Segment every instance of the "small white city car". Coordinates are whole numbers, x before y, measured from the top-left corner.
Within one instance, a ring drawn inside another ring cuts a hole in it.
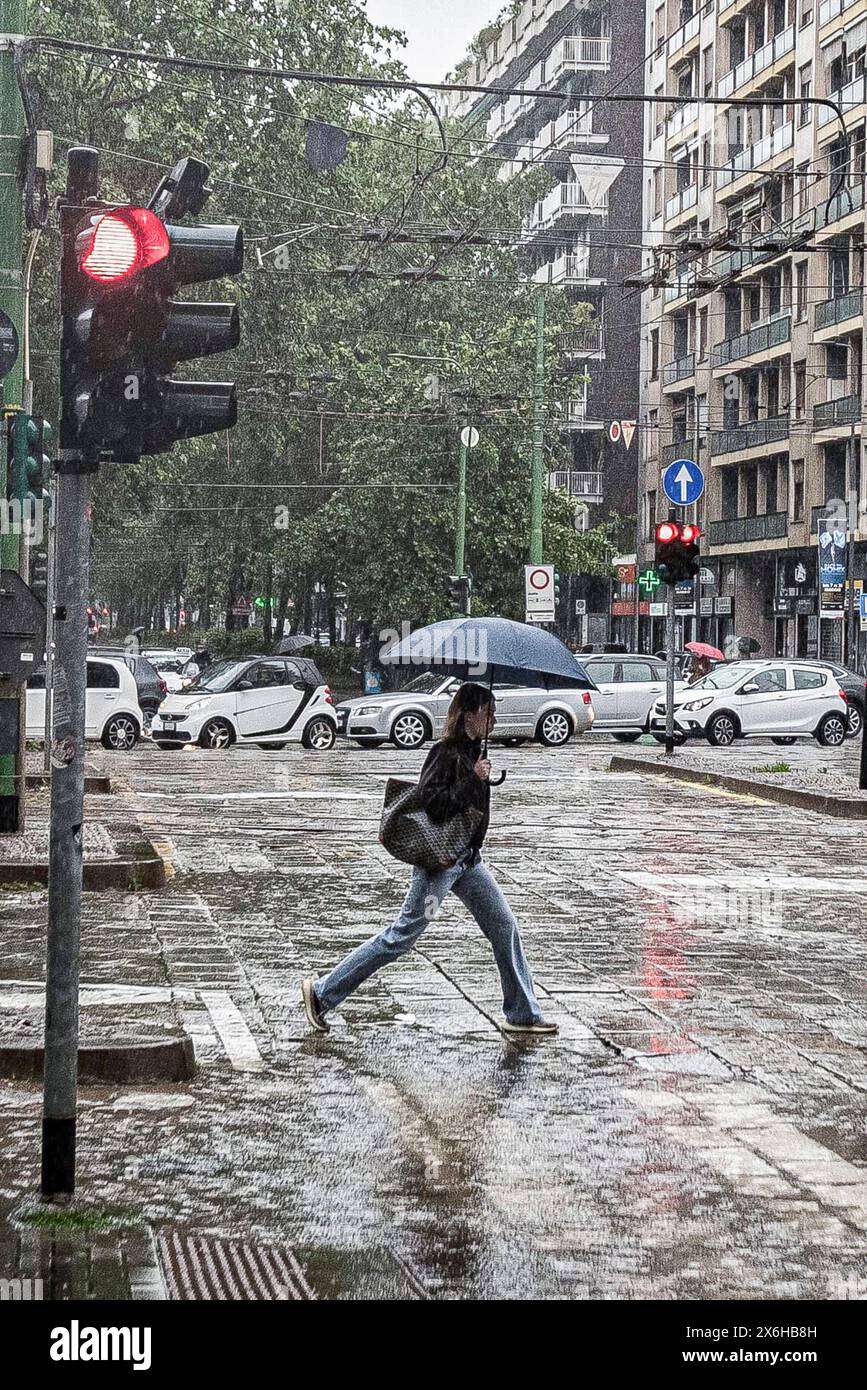
[[[116,751],[127,751],[135,746],[147,722],[140,706],[136,676],[124,657],[101,656],[87,658],[86,719],[85,735],[87,739],[99,739],[105,748]],[[26,705],[26,734],[28,738],[39,739],[44,737],[46,708],[45,670],[34,672],[27,682]]]
[[[800,737],[815,737],[821,745],[836,747],[843,745],[848,729],[847,699],[830,668],[780,660],[740,661],[718,666],[709,675],[677,692],[674,702],[675,730],[684,737],[705,736],[713,746],[730,746],[737,738],[768,737],[778,744],[790,744]],[[655,705],[652,723],[653,732],[664,732],[666,707],[664,698]]]
[[[254,657],[241,660],[223,660],[211,666],[183,691],[172,692],[164,699],[152,723],[151,736],[159,749],[174,749],[193,742],[208,749],[224,749],[234,744],[256,744],[263,748],[283,748],[290,742],[301,742],[307,749],[330,750],[336,739],[337,721],[329,687],[300,678],[295,664],[279,657]]]

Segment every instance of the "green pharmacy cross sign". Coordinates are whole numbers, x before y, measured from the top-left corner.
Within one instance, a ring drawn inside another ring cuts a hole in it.
[[[649,569],[639,576],[638,583],[644,593],[651,596],[661,585],[661,581],[657,572],[653,569]]]

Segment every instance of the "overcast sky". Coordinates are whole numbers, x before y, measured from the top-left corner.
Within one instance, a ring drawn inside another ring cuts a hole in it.
[[[421,81],[438,81],[463,57],[471,38],[500,11],[504,0],[367,0],[367,9],[372,21],[401,29],[408,35],[408,46],[402,55],[411,77]]]

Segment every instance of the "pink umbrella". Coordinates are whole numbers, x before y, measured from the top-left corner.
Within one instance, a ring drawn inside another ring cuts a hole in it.
[[[725,660],[723,652],[709,644],[701,642],[691,642],[686,644],[686,650],[687,650],[699,656],[704,656],[710,659],[721,661]]]

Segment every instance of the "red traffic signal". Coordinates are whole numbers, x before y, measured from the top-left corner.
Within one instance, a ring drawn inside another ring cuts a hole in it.
[[[666,521],[657,525],[656,532],[656,539],[659,544],[669,544],[676,540],[680,534],[680,529],[677,523]]]
[[[695,544],[700,538],[702,533],[701,529],[698,525],[690,524],[685,524],[680,529],[680,538],[683,543],[689,545]]]
[[[78,237],[76,248],[80,269],[93,280],[105,285],[118,285],[126,282],[133,276],[168,257],[171,249],[169,234],[164,223],[147,208],[124,207],[97,216]]]

